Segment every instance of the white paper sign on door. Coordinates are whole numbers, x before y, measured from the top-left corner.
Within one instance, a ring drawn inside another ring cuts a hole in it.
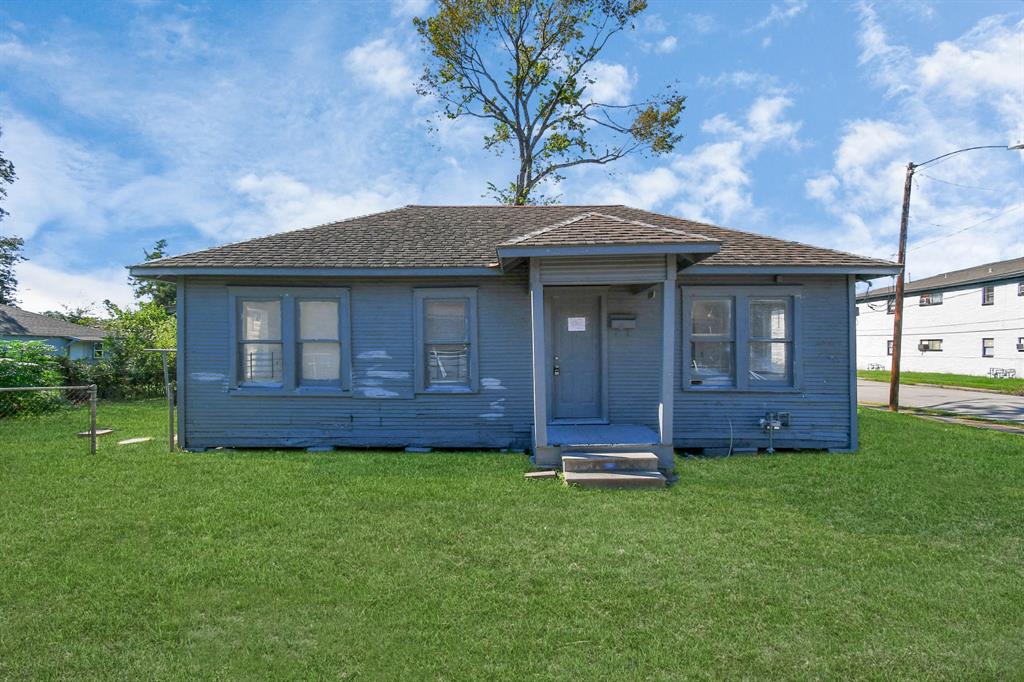
[[[568,332],[586,332],[586,317],[568,317]]]

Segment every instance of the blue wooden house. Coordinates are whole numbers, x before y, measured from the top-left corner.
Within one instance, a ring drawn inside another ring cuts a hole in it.
[[[897,272],[892,263],[621,206],[410,206],[132,266],[131,275],[177,282],[180,443],[190,449],[216,446],[530,448],[540,466],[557,466],[568,449],[654,452],[662,469],[672,466],[673,448],[856,448],[855,281]]]
[[[92,362],[99,360],[103,354],[103,341],[108,335],[107,331],[23,310],[15,306],[0,304],[0,341],[41,341],[51,346],[56,354],[67,357],[71,360],[81,360]]]

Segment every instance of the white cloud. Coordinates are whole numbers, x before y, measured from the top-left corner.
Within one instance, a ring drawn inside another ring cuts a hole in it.
[[[403,17],[421,16],[425,15],[431,4],[431,0],[392,0],[391,11],[392,16],[405,18]]]
[[[673,155],[668,165],[649,171],[630,174],[596,183],[586,195],[589,200],[600,202],[612,201],[647,208],[671,205],[672,210],[691,218],[720,222],[729,222],[742,218],[744,223],[753,222],[756,211],[751,190],[752,180],[748,167],[767,147],[780,145],[796,149],[801,144],[797,137],[801,124],[786,117],[787,112],[794,102],[784,96],[763,96],[755,99],[742,120],[737,121],[721,113],[704,121],[702,131],[718,139],[698,146],[690,153]]]
[[[808,4],[806,0],[786,0],[781,3],[772,3],[768,14],[755,24],[748,30],[762,30],[770,27],[774,25],[783,25],[787,24],[807,9]]]
[[[1007,144],[1021,136],[1024,111],[1024,44],[1019,40],[1024,22],[1009,23],[1006,17],[987,17],[958,39],[940,42],[919,55],[891,41],[877,10],[868,4],[860,5],[860,63],[869,77],[883,89],[892,108],[891,114],[847,122],[836,148],[832,168],[805,181],[805,193],[835,216],[839,224],[830,237],[832,245],[885,257],[894,257],[906,166],[911,159],[919,163],[943,153],[978,144]],[[1024,255],[1024,231],[1020,223],[1024,206],[1024,179],[1020,157],[994,149],[964,153],[918,170],[912,191],[908,271],[917,277],[988,261]],[[983,221],[984,239],[978,239],[979,230],[960,230]]]
[[[597,61],[592,64],[587,74],[594,82],[587,89],[589,95],[592,100],[604,104],[620,105],[629,103],[636,78],[626,67],[620,64],[613,64]]]
[[[667,54],[673,52],[677,47],[678,41],[676,37],[671,35],[663,38],[655,43],[653,47],[653,52],[660,54]]]
[[[713,32],[717,27],[717,22],[712,15],[702,14],[689,14],[684,17],[685,24],[696,33],[701,35]]]
[[[103,300],[108,299],[119,305],[125,305],[133,300],[132,292],[127,282],[127,271],[119,266],[81,272],[68,271],[59,266],[59,255],[54,255],[44,260],[36,259],[19,264],[16,273],[19,284],[18,296],[22,308],[36,313],[51,310],[59,310],[65,305],[72,307],[92,306],[95,312],[100,312],[99,305]]]
[[[350,74],[358,80],[379,90],[388,96],[397,98],[415,95],[414,81],[415,77],[413,70],[408,61],[406,53],[395,47],[386,38],[379,38],[363,44],[349,51],[344,58],[344,64]]]

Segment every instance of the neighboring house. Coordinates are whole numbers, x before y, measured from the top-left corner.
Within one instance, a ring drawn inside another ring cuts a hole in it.
[[[620,206],[409,206],[399,209],[131,266],[132,276],[177,282],[179,425],[182,446],[314,446],[532,448],[538,465],[556,465],[563,448],[597,446],[655,451],[663,468],[672,466],[673,448],[766,448],[770,440],[762,422],[768,415],[782,428],[772,434],[776,447],[854,449],[857,442],[855,362],[855,280],[896,273],[895,264]]]
[[[15,306],[0,304],[0,341],[43,341],[55,348],[59,354],[74,360],[94,361],[103,356],[103,341],[109,334],[104,330],[72,323],[23,310]]]
[[[905,287],[901,367],[905,371],[953,373],[1024,377],[1024,258],[1016,258],[950,272],[907,283]],[[894,288],[869,289],[858,296],[858,368],[890,368],[893,332]]]

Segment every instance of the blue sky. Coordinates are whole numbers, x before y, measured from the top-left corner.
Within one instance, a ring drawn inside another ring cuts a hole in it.
[[[429,1],[303,3],[151,2],[132,3],[6,2],[0,8],[0,146],[19,172],[0,231],[24,236],[30,261],[19,268],[23,306],[33,310],[130,298],[123,266],[141,260],[143,250],[162,236],[176,253],[412,203],[482,203],[487,180],[508,181],[513,162],[482,152],[478,125],[460,120],[428,133],[432,104],[413,91],[421,57],[410,17],[430,11]],[[968,145],[1015,143],[1024,137],[1024,10],[1019,2],[810,3],[780,2],[653,2],[633,31],[619,37],[601,57],[595,96],[622,100],[642,98],[674,80],[688,97],[680,144],[670,156],[627,159],[610,168],[572,171],[558,189],[565,203],[623,203],[869,255],[893,256],[905,165]],[[908,269],[912,277],[1024,254],[1024,154],[996,150],[967,153],[925,171],[914,188]]]

